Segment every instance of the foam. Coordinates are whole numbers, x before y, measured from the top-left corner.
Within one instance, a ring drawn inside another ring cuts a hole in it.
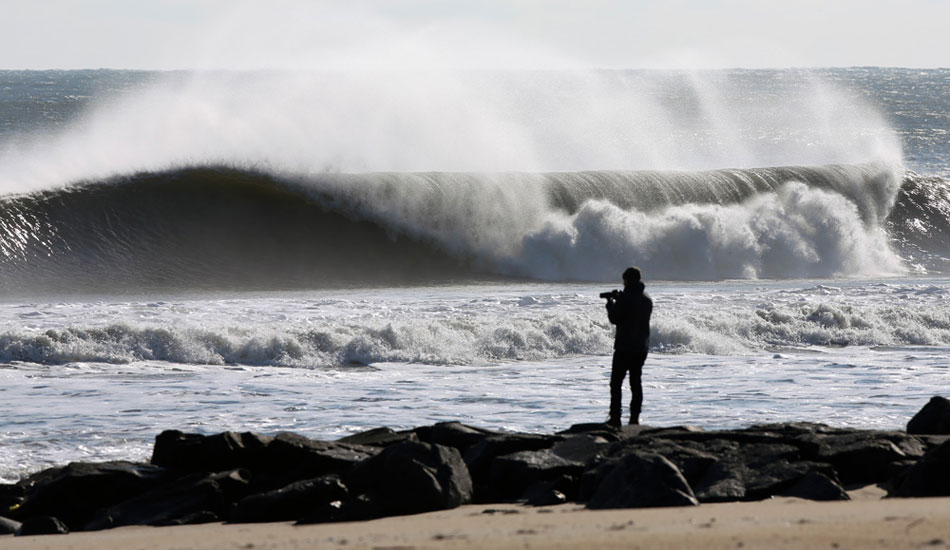
[[[542,290],[529,294],[507,294],[497,299],[475,299],[443,294],[436,288],[394,291],[365,289],[357,302],[314,303],[308,299],[253,300],[255,310],[245,310],[245,301],[170,303],[156,309],[157,316],[141,316],[136,304],[90,304],[64,307],[61,315],[49,318],[30,316],[28,310],[17,316],[23,327],[0,334],[0,361],[55,365],[76,363],[139,364],[152,362],[191,365],[240,365],[262,367],[326,368],[394,363],[421,365],[474,365],[608,355],[612,350],[613,327],[608,323],[596,294],[602,287],[580,287],[572,292]],[[852,281],[830,293],[828,286],[763,283],[761,289],[739,282],[702,285],[650,285],[656,305],[650,344],[654,352],[729,355],[808,347],[950,345],[950,309],[944,302],[946,282],[881,287]],[[494,290],[473,288],[473,294],[488,298]]]

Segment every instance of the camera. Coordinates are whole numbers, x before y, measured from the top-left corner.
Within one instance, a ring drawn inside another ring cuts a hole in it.
[[[599,297],[605,299],[615,299],[619,296],[620,292],[620,291],[615,289],[613,290],[608,292],[604,292],[599,294]]]

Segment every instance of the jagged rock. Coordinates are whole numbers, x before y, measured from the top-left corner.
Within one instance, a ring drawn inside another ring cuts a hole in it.
[[[418,435],[411,431],[403,432],[397,432],[387,427],[380,427],[341,438],[336,442],[377,447],[383,447],[403,441],[408,440],[418,441]]]
[[[889,479],[893,463],[923,456],[925,449],[923,444],[917,437],[898,432],[856,431],[848,434],[817,437],[819,448],[815,456],[818,461],[830,463],[835,469],[843,484],[864,484],[885,482]]]
[[[342,442],[328,442],[310,439],[304,436],[289,432],[278,433],[274,438],[249,432],[245,433],[226,432],[208,436],[197,434],[188,434],[175,430],[168,430],[157,437],[152,459],[152,463],[182,472],[216,472],[240,468],[246,468],[254,472],[255,486],[261,491],[279,488],[297,480],[314,478],[329,474],[342,474],[355,464],[380,452],[378,447]],[[380,431],[375,432],[377,441],[384,437]],[[408,440],[411,436],[398,436]]]
[[[210,435],[186,433],[176,430],[167,430],[158,435],[155,441],[151,463],[184,472],[216,472],[238,468],[254,468],[261,460],[263,451],[273,438],[249,432],[244,433],[226,432]]]
[[[247,495],[249,484],[244,470],[234,470],[215,474],[193,473],[100,511],[84,526],[84,530],[96,530],[128,525],[176,525],[217,521],[225,518],[233,503]]]
[[[556,443],[549,449],[522,451],[496,457],[491,462],[487,482],[483,479],[481,500],[509,500],[520,497],[531,485],[541,482],[563,479],[574,480],[572,485],[558,487],[562,492],[573,495],[577,493],[576,483],[588,463],[600,457],[609,445],[599,436],[583,434],[574,435]]]
[[[611,462],[601,465],[602,470],[597,476],[598,482],[587,504],[587,508],[596,509],[654,507],[698,505],[698,502],[690,487],[676,466],[661,455],[645,452],[634,452],[615,462]]]
[[[158,466],[121,461],[100,463],[71,463],[62,467],[51,468],[33,475],[20,482],[24,492],[24,498],[20,505],[7,513],[14,519],[22,521],[32,516],[54,516],[72,530],[80,530],[97,509],[109,506],[156,487],[168,478],[167,470]]]
[[[32,516],[24,521],[15,535],[17,536],[53,535],[58,534],[67,534],[70,532],[67,526],[56,517],[48,516]]]
[[[907,424],[906,431],[910,434],[950,434],[950,400],[940,396],[934,396],[930,400]]]
[[[328,505],[334,501],[342,501],[348,497],[348,489],[336,475],[328,475],[317,478],[295,482],[276,490],[248,496],[237,502],[229,517],[230,522],[262,522],[298,520],[324,505]]]
[[[701,502],[714,502],[763,499],[771,496],[795,483],[812,469],[818,468],[834,475],[831,467],[801,460],[799,447],[785,443],[783,438],[770,433],[752,434],[730,431],[705,433],[675,430],[667,432],[658,432],[614,444],[608,451],[606,463],[615,462],[627,454],[649,452],[664,456],[675,465],[692,488],[695,496]],[[582,478],[581,498],[591,498],[591,477]],[[708,436],[719,432],[731,439],[719,439]]]
[[[310,479],[330,474],[342,475],[355,465],[379,453],[381,448],[376,447],[334,442],[328,442],[310,439],[295,433],[284,432],[277,434],[262,453],[263,465],[254,473],[262,479],[255,479],[255,485],[267,489],[279,488],[300,479]]]
[[[496,432],[463,424],[455,421],[437,423],[429,427],[419,428],[415,430],[420,440],[427,443],[453,447],[457,449],[460,453],[464,453],[467,449],[488,437],[502,435]]]
[[[16,533],[21,526],[21,522],[15,521],[15,520],[0,516],[0,535],[7,535]]]
[[[781,496],[793,497],[818,501],[833,501],[850,500],[850,497],[839,482],[825,474],[816,470],[810,470],[806,475],[801,478],[793,485],[787,489],[781,492]]]
[[[586,463],[593,459],[602,455],[609,446],[609,442],[600,436],[593,434],[582,434],[568,437],[564,440],[556,443],[551,447],[551,451],[558,456],[567,460],[580,463]]]
[[[739,462],[721,461],[713,465],[704,480],[695,486],[695,493],[700,502],[720,502],[760,500],[778,495],[792,487],[813,470],[829,477],[836,475],[830,465],[805,461],[790,462],[784,459],[779,459],[773,462],[750,466]]]
[[[385,515],[400,515],[452,508],[471,501],[472,493],[472,482],[467,469],[458,451],[452,447],[418,442],[406,441],[385,448],[377,455],[357,465],[345,478],[345,483],[354,493],[365,494],[367,499],[378,505]]]
[[[579,477],[583,472],[585,463],[570,460],[563,458],[549,449],[534,451],[524,451],[495,458],[492,462],[488,485],[485,489],[488,498],[494,501],[501,501],[512,500],[520,496],[531,485],[540,481],[547,481],[564,476]]]
[[[491,482],[490,478],[492,463],[497,457],[525,451],[534,451],[553,447],[555,443],[563,440],[563,436],[552,436],[532,434],[498,434],[484,439],[469,448],[464,454],[464,459],[470,473],[475,489],[475,501],[480,502],[487,502],[482,496],[489,497]]]
[[[677,466],[691,487],[700,482],[710,466],[718,461],[721,457],[737,453],[738,443],[721,440],[713,440],[704,444],[690,441],[671,441],[655,437],[642,437],[628,440],[612,445],[607,451],[607,457],[619,457],[634,450],[654,452],[665,457]]]
[[[930,450],[898,479],[893,484],[893,488],[889,491],[888,496],[901,497],[923,497],[950,496],[950,440],[937,447]]]
[[[812,469],[832,471],[830,466],[801,460],[798,447],[768,439],[769,443],[738,443],[728,440],[710,440],[698,448],[693,447],[678,460],[685,463],[693,489],[700,502],[721,502],[741,500],[758,500],[772,496],[794,484]],[[710,456],[715,457],[715,462],[709,464]]]

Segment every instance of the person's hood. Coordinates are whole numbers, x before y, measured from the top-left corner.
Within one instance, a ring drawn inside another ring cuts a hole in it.
[[[630,290],[634,292],[641,293],[645,290],[645,284],[641,281],[637,281],[632,283],[623,285],[625,290]]]

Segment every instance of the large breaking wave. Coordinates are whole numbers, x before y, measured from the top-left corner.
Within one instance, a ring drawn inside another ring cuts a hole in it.
[[[651,171],[546,173],[394,173],[295,175],[220,167],[199,167],[138,174],[23,195],[6,196],[0,202],[0,273],[5,293],[40,291],[78,292],[183,288],[312,288],[385,284],[418,284],[478,278],[613,281],[626,264],[641,264],[652,279],[712,280],[738,278],[841,277],[900,273],[908,269],[941,269],[945,264],[950,197],[944,180],[897,173],[884,165],[865,164],[682,172]]]

